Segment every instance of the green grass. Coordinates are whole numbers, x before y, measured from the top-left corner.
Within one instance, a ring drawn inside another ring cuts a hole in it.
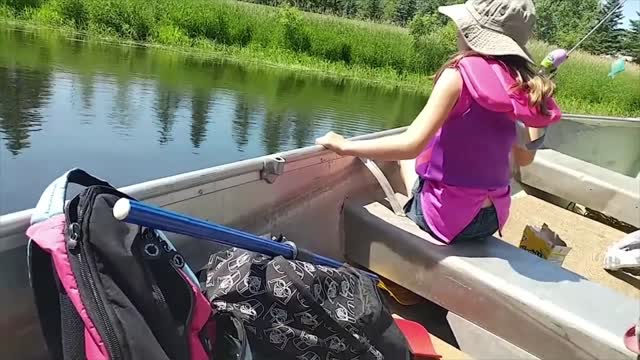
[[[11,22],[56,28],[93,38],[162,47],[197,55],[219,57],[246,64],[271,66],[411,90],[428,94],[432,84],[429,78],[455,49],[455,30],[451,25],[438,29],[415,41],[406,29],[397,27],[316,14],[302,13],[293,9],[283,9],[224,0],[7,0],[0,6],[0,17]],[[640,116],[640,71],[637,66],[628,66],[627,70],[612,80],[607,77],[610,61],[577,52],[562,68],[556,79],[558,87],[558,101],[565,112],[629,116]],[[537,59],[541,59],[550,49],[543,43],[532,43],[532,50]]]

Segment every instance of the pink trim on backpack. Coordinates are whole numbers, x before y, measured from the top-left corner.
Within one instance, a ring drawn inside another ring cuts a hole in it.
[[[39,245],[39,247],[51,254],[54,266],[60,280],[70,299],[80,316],[85,325],[85,352],[88,359],[95,360],[106,360],[109,358],[107,349],[91,319],[89,317],[80,297],[76,280],[72,271],[67,252],[65,239],[66,223],[65,214],[60,214],[43,221],[32,225],[28,228],[26,233],[29,238]]]
[[[183,271],[179,271],[179,273],[190,286],[194,296],[194,300],[192,318],[190,323],[189,336],[189,341],[191,356],[191,360],[208,360],[209,356],[206,352],[200,339],[200,334],[206,325],[210,318],[212,313],[212,309],[210,304],[206,297],[202,293],[199,287],[195,285]]]

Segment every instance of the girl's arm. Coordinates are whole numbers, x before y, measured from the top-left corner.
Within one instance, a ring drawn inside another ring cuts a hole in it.
[[[461,91],[463,82],[459,72],[451,68],[444,71],[435,85],[426,105],[406,131],[400,134],[377,139],[357,141],[349,141],[337,134],[330,132],[315,142],[339,154],[345,155],[370,158],[376,160],[396,160],[413,159],[422,151],[447,118],[457,101]]]
[[[525,148],[518,145],[514,145],[512,149],[512,156],[518,166],[523,167],[531,164],[534,159],[536,154],[536,150],[529,150]],[[539,138],[543,135],[543,130],[541,129],[525,127],[524,130],[524,142],[530,142]]]
[[[512,156],[518,166],[522,167],[530,165],[534,161],[536,150],[528,150],[520,147],[515,144],[512,149]]]

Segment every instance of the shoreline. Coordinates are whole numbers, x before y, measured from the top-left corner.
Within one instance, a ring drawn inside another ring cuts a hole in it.
[[[416,93],[422,95],[429,96],[433,84],[431,79],[425,75],[416,74],[398,75],[393,69],[383,68],[374,69],[362,66],[330,62],[307,55],[293,52],[283,52],[279,49],[228,46],[220,45],[206,39],[196,39],[192,45],[183,46],[177,45],[168,45],[155,42],[142,42],[119,37],[62,27],[51,27],[24,20],[11,20],[0,17],[0,27],[12,31],[20,31],[36,33],[40,31],[49,31],[51,35],[67,36],[68,40],[99,43],[116,46],[140,47],[152,51],[159,51],[170,52],[180,56],[192,57],[234,64],[253,69],[268,69],[278,71],[318,77],[339,81],[346,81],[355,84]]]
[[[448,49],[447,31],[437,31],[428,34],[420,49],[415,48],[411,35],[401,28],[332,16],[295,11],[291,14],[280,8],[222,0],[206,7],[195,0],[184,2],[185,9],[171,0],[151,4],[130,0],[134,3],[155,11],[167,11],[148,17],[138,14],[139,19],[102,18],[104,9],[88,9],[93,0],[46,0],[38,7],[19,11],[0,6],[0,26],[9,29],[63,35],[80,41],[137,47],[185,56],[234,64],[252,69],[291,73],[353,84],[429,96],[433,83],[429,74],[435,73]],[[555,98],[564,113],[630,117],[640,117],[640,108],[636,98],[640,98],[640,89],[636,85],[640,80],[640,67],[630,64],[625,72],[612,79],[606,78],[610,61],[578,51],[570,62],[564,65],[554,80],[558,86]],[[548,52],[553,46],[533,40],[529,46],[538,59]],[[56,7],[67,2],[84,6],[81,16]],[[81,25],[75,26],[77,18],[84,19]],[[139,32],[126,26],[139,27]],[[299,50],[298,45],[302,46],[307,50]],[[248,31],[247,39],[241,38]],[[112,20],[120,23],[113,25]]]

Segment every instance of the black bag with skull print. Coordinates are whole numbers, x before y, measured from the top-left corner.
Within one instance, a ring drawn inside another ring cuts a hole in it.
[[[217,313],[229,315],[241,320],[255,359],[338,360],[352,360],[411,359],[407,342],[394,321],[373,279],[346,264],[339,269],[329,268],[300,261],[268,256],[236,248],[232,248],[212,255],[207,266],[206,294]]]

